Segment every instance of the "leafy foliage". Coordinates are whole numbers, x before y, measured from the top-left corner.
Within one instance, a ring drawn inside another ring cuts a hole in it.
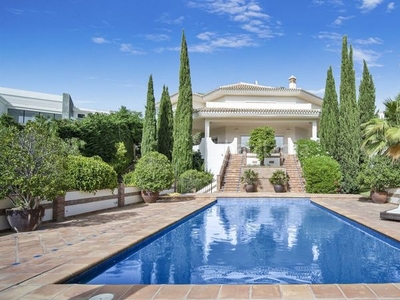
[[[179,83],[179,93],[176,111],[174,121],[174,132],[173,136],[174,140],[173,148],[172,161],[175,176],[179,177],[183,173],[188,170],[192,169],[192,128],[193,122],[192,115],[193,107],[192,90],[190,70],[189,59],[185,34],[182,31],[182,36],[180,60]]]
[[[327,74],[324,99],[322,106],[322,111],[320,121],[320,128],[319,133],[320,141],[322,148],[329,153],[332,157],[336,158],[337,156],[338,125],[339,112],[338,102],[334,78],[333,76],[332,67],[329,67]]]
[[[342,178],[340,166],[334,159],[328,156],[312,156],[304,159],[302,163],[303,173],[306,180],[306,192],[311,193],[326,193],[330,194],[339,192],[340,183]]]
[[[7,197],[12,201],[15,207],[22,208],[38,208],[40,201],[45,199],[51,201],[55,199],[55,197],[64,193],[66,187],[65,182],[65,176],[66,166],[64,158],[68,155],[70,150],[66,144],[57,135],[54,123],[46,121],[40,122],[28,122],[24,129],[20,130],[14,126],[4,127],[0,128],[0,199]]]
[[[193,151],[193,169],[200,171],[203,171],[204,169],[204,159],[202,157],[200,150],[196,150],[198,151]]]
[[[349,51],[347,44],[347,38],[345,35],[343,38],[340,93],[339,124],[339,136],[337,144],[337,158],[340,165],[343,176],[341,187],[341,193],[358,193],[359,189],[357,178],[359,171],[360,150],[361,140],[359,109],[356,100],[355,75],[353,64],[353,53],[351,45]]]
[[[110,189],[112,190],[117,187],[117,174],[113,168],[108,164],[104,162],[99,156],[91,157],[87,157],[70,155],[68,158],[67,179],[69,189],[74,190],[78,190],[88,192],[94,192],[103,189]]]
[[[143,129],[143,133],[141,145],[141,154],[144,155],[148,153],[153,151],[157,151],[157,133],[156,116],[155,103],[153,82],[152,75],[150,75],[148,83],[147,100],[146,104],[144,122]]]
[[[377,155],[372,157],[368,160],[364,162],[362,166],[361,171],[358,178],[361,186],[364,188],[368,188],[376,192],[386,191],[387,188],[396,187],[400,186],[400,162],[392,162],[389,158],[385,156],[381,156]]]
[[[285,186],[287,185],[289,181],[289,177],[285,171],[283,170],[275,170],[272,175],[269,179],[270,183],[274,185],[281,185]]]
[[[122,106],[119,111],[108,114],[104,113],[96,113],[90,114],[83,119],[74,121],[68,120],[59,120],[55,121],[58,126],[57,130],[61,138],[68,140],[72,138],[76,138],[83,142],[80,148],[82,155],[89,157],[97,155],[101,157],[103,161],[109,163],[115,158],[116,152],[115,144],[119,142],[123,142],[127,151],[126,155],[129,162],[132,163],[135,158],[135,149],[134,145],[139,145],[141,140],[142,132],[142,120],[141,113],[137,112],[133,112]]]
[[[295,142],[297,156],[301,163],[306,159],[311,157],[318,156],[327,156],[326,152],[323,149],[320,143],[317,141],[312,140],[308,139],[300,139]]]
[[[177,191],[180,193],[187,193],[200,190],[201,189],[206,186],[212,182],[213,176],[211,173],[199,171],[197,170],[188,170],[183,173],[179,178],[179,179],[177,187]]]
[[[371,119],[369,122],[363,124],[363,141],[362,148],[369,157],[376,155],[386,155],[394,160],[398,160],[400,157],[400,92],[393,100],[389,99],[384,102],[385,108],[384,119],[376,118]]]
[[[168,90],[168,87],[163,86],[163,89],[160,103],[158,119],[158,124],[157,128],[158,132],[158,136],[157,140],[158,146],[158,152],[159,152],[167,156],[170,161],[172,160],[173,138],[173,115],[172,106]]]
[[[249,145],[251,152],[256,153],[257,157],[260,161],[260,165],[264,166],[264,158],[269,155],[276,145],[275,136],[275,132],[273,128],[267,126],[264,126],[253,129],[250,134]]]
[[[124,178],[125,184],[135,186],[143,191],[158,192],[164,189],[170,188],[174,180],[173,171],[171,164],[166,156],[160,153],[154,151],[147,154],[139,159],[132,174],[127,174]]]
[[[129,165],[129,163],[128,158],[126,154],[127,152],[125,146],[123,142],[115,143],[116,153],[113,159],[111,160],[110,164],[118,175],[118,181],[122,181],[122,174],[124,174]]]
[[[248,185],[260,185],[259,175],[260,174],[252,169],[245,169],[242,176],[241,177],[241,181],[245,186]]]

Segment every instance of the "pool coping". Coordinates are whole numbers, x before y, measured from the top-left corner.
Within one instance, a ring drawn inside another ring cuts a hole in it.
[[[1,253],[13,252],[13,240],[24,239],[25,246],[22,250],[27,253],[25,262],[21,256],[19,264],[10,264],[10,260],[2,259],[0,267],[0,298],[9,299],[29,298],[54,299],[88,298],[110,291],[121,299],[134,298],[144,294],[143,299],[203,299],[204,295],[209,294],[209,299],[223,299],[231,295],[230,299],[262,299],[270,299],[274,298],[281,299],[313,299],[328,296],[332,299],[345,299],[355,297],[373,299],[400,299],[400,283],[384,284],[324,285],[240,285],[235,287],[223,285],[176,285],[129,285],[97,285],[59,284],[108,258],[113,256],[174,223],[220,198],[233,198],[249,197],[248,193],[214,193],[191,196],[189,201],[185,201],[183,196],[169,202],[165,200],[150,205],[142,204],[129,206],[123,209],[117,209],[69,219],[64,222],[44,224],[44,229],[28,234],[12,234],[0,237]],[[341,215],[379,232],[400,242],[400,223],[380,220],[377,212],[387,210],[392,204],[377,205],[364,200],[357,195],[324,195],[287,193],[283,194],[252,193],[250,197],[298,198],[307,198],[320,205]],[[79,230],[86,239],[69,246],[58,243],[57,251],[52,251],[50,246],[45,249],[41,257],[29,259],[29,251],[38,250],[37,240],[59,236],[66,237],[73,237],[68,229]],[[111,220],[119,214],[120,219],[116,222]],[[74,226],[74,220],[81,220],[78,226]],[[157,224],[151,221],[157,217]]]

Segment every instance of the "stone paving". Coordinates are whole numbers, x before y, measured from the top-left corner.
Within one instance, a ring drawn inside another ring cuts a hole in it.
[[[154,204],[140,204],[69,218],[62,222],[42,224],[39,230],[28,233],[19,233],[3,232],[0,236],[0,299],[165,299],[338,299],[400,299],[400,283],[380,284],[365,284],[345,285],[341,284],[321,285],[95,285],[59,284],[70,278],[148,237],[208,204],[212,203],[217,197],[248,197],[247,193],[215,193],[204,195],[178,198],[172,201],[160,201]],[[319,204],[400,241],[400,222],[384,221],[379,219],[379,212],[396,207],[392,204],[375,204],[355,196],[335,195],[314,195],[286,193],[278,196],[287,197],[307,197]],[[255,193],[250,196],[275,197],[279,194]]]

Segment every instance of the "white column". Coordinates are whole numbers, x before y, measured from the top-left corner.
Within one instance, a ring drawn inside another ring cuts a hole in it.
[[[208,142],[210,135],[210,121],[206,119],[205,118],[205,123],[204,132],[205,136],[204,139],[205,145],[204,150],[205,148],[204,159],[204,171],[207,171],[208,169],[208,160],[209,162],[208,155]]]
[[[315,120],[313,121],[312,122],[312,135],[311,139],[314,140],[318,140],[317,135],[317,121]]]

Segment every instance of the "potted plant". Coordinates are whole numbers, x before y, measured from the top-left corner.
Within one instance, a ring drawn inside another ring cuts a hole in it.
[[[154,151],[148,153],[139,159],[133,172],[129,173],[125,177],[125,183],[129,185],[133,185],[140,189],[143,200],[147,203],[152,203],[156,202],[160,191],[170,188],[174,179],[173,170],[170,162],[166,156],[160,153]]]
[[[259,185],[260,187],[259,173],[254,171],[253,169],[245,169],[241,178],[241,181],[244,185],[245,191],[248,192],[256,192],[258,187]]]
[[[370,194],[371,200],[375,203],[386,203],[388,198],[388,194],[387,189],[391,187],[400,187],[400,162],[393,162],[386,156],[377,155],[367,160],[362,166],[362,168],[358,178],[360,184],[362,188],[370,189]]]
[[[44,207],[40,205],[43,200],[52,201],[59,195],[63,195],[65,188],[65,171],[66,169],[65,158],[69,151],[65,143],[57,135],[53,123],[42,120],[29,123],[22,129],[16,126],[0,127],[0,199],[9,199],[14,207],[5,211],[7,219],[12,229],[18,232],[30,231],[38,228],[42,221],[44,214]]]
[[[275,192],[285,192],[289,181],[289,177],[285,171],[283,170],[275,170],[272,175],[269,179],[270,183],[273,185]]]

